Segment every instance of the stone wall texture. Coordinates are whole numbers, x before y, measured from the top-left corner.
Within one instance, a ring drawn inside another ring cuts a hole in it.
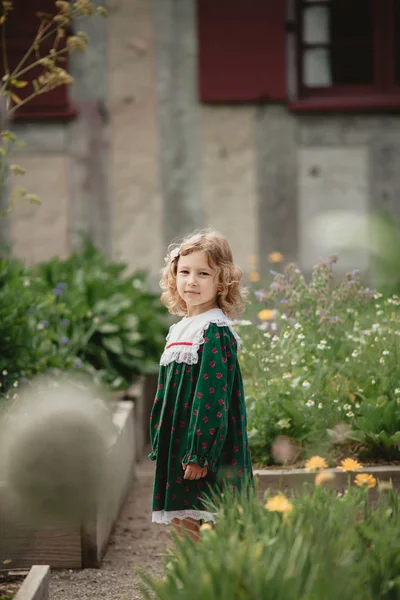
[[[75,247],[74,235],[81,228],[101,232],[97,240],[109,235],[113,257],[127,262],[130,269],[148,268],[156,285],[166,245],[175,232],[182,233],[186,223],[213,227],[226,234],[232,245],[236,259],[245,271],[249,268],[249,256],[258,255],[261,266],[267,268],[267,252],[279,251],[289,258],[299,260],[307,270],[334,247],[314,236],[313,225],[333,211],[350,209],[365,217],[371,210],[384,209],[400,216],[400,169],[400,117],[393,115],[356,115],[348,114],[298,115],[290,113],[284,105],[201,106],[196,100],[196,60],[176,55],[180,48],[195,52],[193,10],[179,11],[179,0],[162,0],[166,32],[157,10],[160,0],[108,0],[107,45],[103,29],[90,29],[92,53],[76,70],[77,80],[73,94],[78,103],[88,101],[100,115],[98,122],[106,129],[109,148],[98,163],[89,165],[91,176],[85,179],[84,173],[90,158],[83,153],[79,160],[83,175],[77,178],[76,148],[80,147],[80,137],[86,135],[84,147],[90,149],[90,140],[79,125],[35,123],[17,125],[18,135],[29,143],[17,161],[29,170],[22,185],[41,197],[42,207],[20,206],[11,219],[12,238],[16,255],[31,261],[44,260],[56,255],[65,256]],[[108,170],[106,199],[109,211],[96,210],[96,190],[86,188],[96,175],[96,167]],[[354,254],[346,254],[343,267],[368,267],[367,251],[359,248]],[[181,34],[184,38],[178,43],[174,37]],[[181,89],[174,89],[174,80]]]

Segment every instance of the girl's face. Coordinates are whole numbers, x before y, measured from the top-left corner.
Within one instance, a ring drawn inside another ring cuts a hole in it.
[[[218,282],[215,268],[209,266],[208,257],[204,251],[198,251],[185,256],[180,256],[178,261],[176,282],[179,296],[185,301],[189,317],[198,315],[211,309],[217,307],[217,302]]]

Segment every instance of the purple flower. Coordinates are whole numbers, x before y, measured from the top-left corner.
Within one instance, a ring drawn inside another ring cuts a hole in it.
[[[350,285],[355,283],[355,280],[353,279],[351,279],[346,283],[350,284]]]
[[[286,304],[288,303],[287,299],[283,298],[280,300],[280,304]]]
[[[60,296],[62,294],[62,290],[58,288],[54,288],[53,290],[53,294],[57,296]]]
[[[354,276],[359,274],[360,272],[360,270],[359,269],[355,269],[352,271],[352,275]]]
[[[262,301],[264,297],[264,292],[261,290],[256,290],[254,293],[258,301]]]
[[[64,336],[62,338],[61,336],[60,343],[63,345],[65,345],[69,343],[69,338]]]
[[[67,285],[64,283],[58,283],[57,285],[56,283],[56,288],[61,290],[62,291],[66,289]]]
[[[82,367],[83,363],[81,359],[77,359],[74,364],[75,367],[78,368]]]
[[[38,326],[37,326],[39,330],[42,330],[46,328],[47,326],[48,328],[48,322],[45,320],[41,320],[38,324]]]
[[[272,276],[273,274],[273,276],[277,275],[277,272],[271,269],[269,270],[271,271],[269,271]]]
[[[63,326],[68,326],[70,322],[69,319],[63,319],[62,318],[61,323]]]

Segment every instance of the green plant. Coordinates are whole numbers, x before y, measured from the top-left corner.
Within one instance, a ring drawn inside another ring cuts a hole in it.
[[[115,390],[126,388],[139,373],[147,373],[156,371],[166,336],[166,312],[155,294],[150,291],[144,272],[125,275],[125,264],[108,263],[103,255],[87,242],[84,249],[64,261],[54,259],[45,264],[29,268],[20,261],[9,258],[0,259],[0,398],[8,400],[16,396],[20,380],[30,378],[43,371],[78,369],[89,374],[96,383],[105,382]]]
[[[126,388],[139,373],[154,372],[158,367],[158,362],[165,340],[166,331],[165,310],[154,293],[149,289],[144,272],[136,272],[130,275],[125,274],[126,265],[122,263],[109,263],[101,252],[87,241],[82,251],[74,254],[64,262],[56,258],[32,270],[32,277],[43,280],[49,293],[55,295],[60,306],[60,315],[65,326],[65,336],[78,358],[84,363],[90,364],[115,389]]]
[[[278,600],[352,600],[396,600],[400,594],[400,541],[399,498],[392,490],[380,494],[376,504],[371,505],[368,498],[368,490],[363,487],[349,487],[344,494],[338,495],[319,485],[305,485],[302,496],[291,501],[280,494],[274,497],[268,493],[261,504],[255,492],[235,497],[227,490],[215,506],[210,506],[217,518],[217,527],[201,526],[201,543],[196,544],[188,537],[183,540],[176,539],[176,548],[166,555],[163,581],[152,579],[142,574],[144,596],[161,600],[255,600],[260,598]]]
[[[37,12],[37,28],[18,64],[11,66],[8,53],[8,41],[11,36],[7,30],[11,14],[16,10],[13,0],[2,0],[0,14],[0,46],[2,62],[0,88],[0,100],[5,102],[0,102],[0,193],[9,174],[19,176],[25,174],[25,169],[17,164],[9,164],[10,157],[21,145],[14,134],[8,130],[8,125],[17,110],[37,97],[63,85],[72,85],[73,78],[65,67],[66,57],[74,51],[84,51],[88,42],[85,32],[78,32],[74,35],[67,35],[72,22],[77,25],[79,18],[91,16],[96,13],[106,17],[108,12],[101,5],[96,8],[90,0],[77,0],[73,3],[66,0],[54,0],[54,9],[51,13]],[[36,194],[30,194],[23,187],[18,187],[13,190],[8,204],[0,209],[0,217],[11,212],[16,202],[23,199],[35,204],[41,203]],[[24,20],[25,14],[21,13],[17,17]],[[38,75],[32,77],[33,72]]]
[[[63,344],[60,331],[58,337],[48,335],[47,323],[44,319],[44,315],[54,314],[58,319],[58,308],[55,304],[55,298],[50,294],[44,292],[40,282],[31,280],[28,270],[22,262],[3,257],[0,261],[0,393],[13,395],[17,393],[18,382],[23,377],[29,378],[42,371],[54,368],[59,369],[65,369],[72,368],[77,358],[73,353],[72,349]]]
[[[241,362],[246,385],[250,443],[254,461],[264,464],[273,464],[273,443],[278,434],[288,436],[296,449],[292,455],[298,460],[310,454],[330,451],[333,457],[349,451],[349,445],[358,456],[384,460],[399,459],[400,411],[400,381],[399,352],[400,318],[398,313],[399,297],[386,297],[363,286],[358,271],[347,274],[341,281],[336,281],[333,268],[336,258],[328,263],[322,263],[316,267],[308,284],[296,265],[288,265],[282,274],[276,275],[268,290],[258,290],[257,297],[259,318],[237,322],[237,328],[243,340]]]

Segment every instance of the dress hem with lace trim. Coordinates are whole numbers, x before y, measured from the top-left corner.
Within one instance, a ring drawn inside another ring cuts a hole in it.
[[[171,511],[164,511],[166,510],[154,511],[152,513],[152,522],[155,523],[165,524],[169,524],[175,519],[180,519],[180,520],[189,518],[200,521],[209,521],[215,523],[216,521],[215,517],[211,513],[207,511],[201,511],[193,510],[187,509],[189,510]]]

